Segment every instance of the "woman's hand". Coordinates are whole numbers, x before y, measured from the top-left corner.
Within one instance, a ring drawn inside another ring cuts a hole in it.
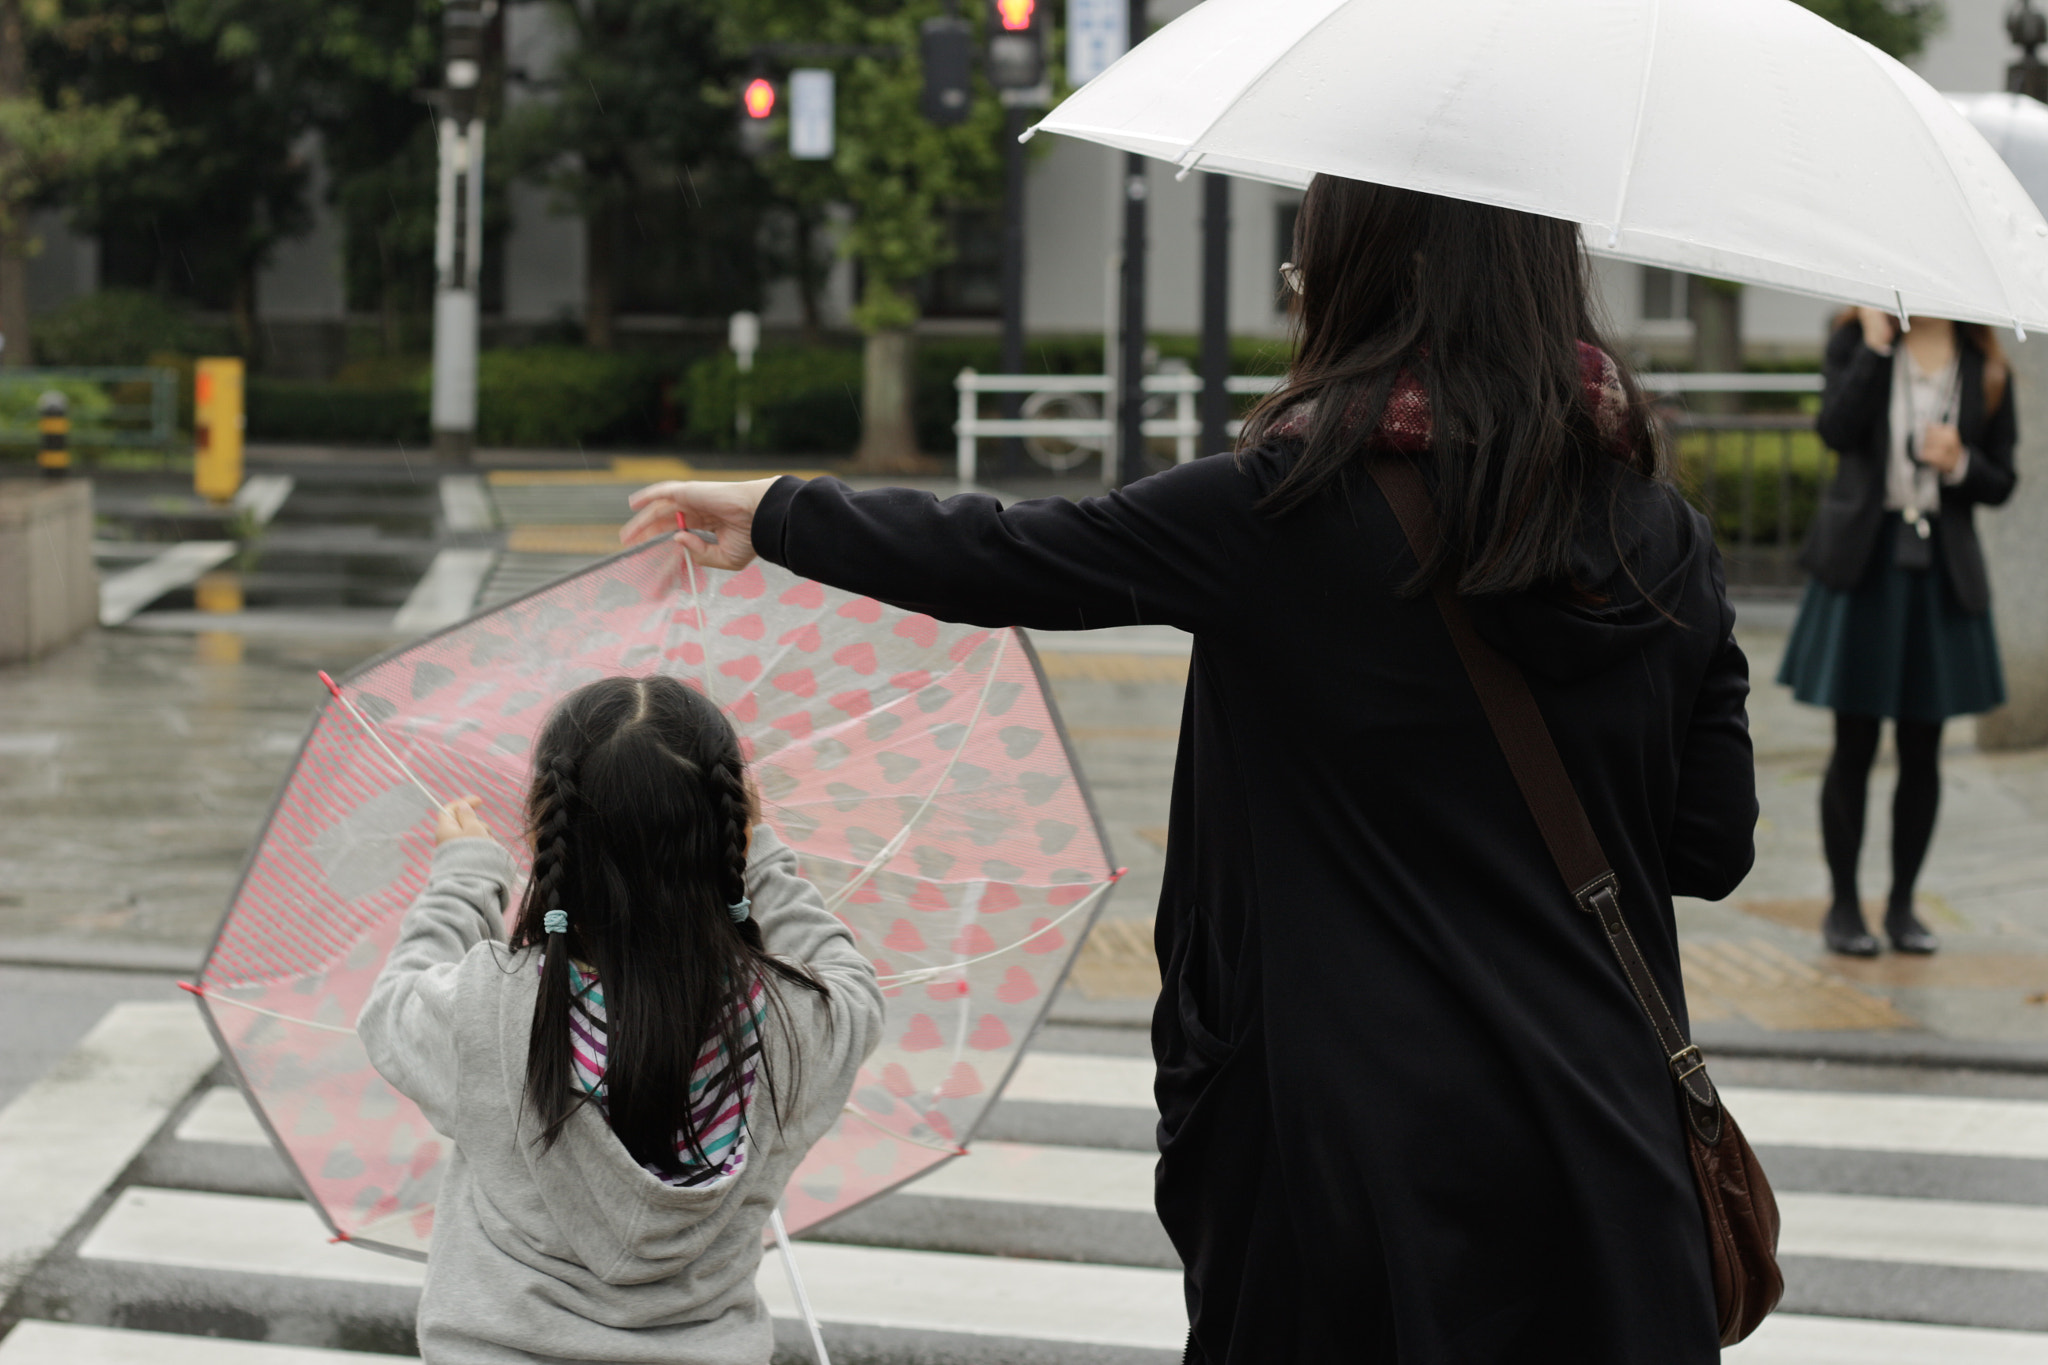
[[[621,543],[631,544],[674,526],[679,513],[686,529],[673,531],[674,539],[703,567],[733,570],[742,569],[756,557],[752,536],[753,517],[766,492],[777,480],[770,478],[745,482],[674,481],[654,484],[635,492],[629,500],[636,513],[620,531]]]
[[[1858,307],[1857,312],[1862,329],[1864,344],[1875,352],[1888,353],[1897,335],[1897,325],[1895,319],[1883,310],[1869,307]]]
[[[493,838],[492,833],[475,812],[481,798],[471,793],[440,808],[436,816],[435,843],[439,846],[461,838]]]
[[[1920,461],[1944,475],[1952,474],[1962,461],[1964,450],[1957,425],[1929,424],[1926,428],[1919,453]]]

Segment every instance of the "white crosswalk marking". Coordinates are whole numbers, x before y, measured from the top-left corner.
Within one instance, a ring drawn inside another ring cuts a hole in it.
[[[920,1178],[908,1190],[919,1195],[1146,1213],[1153,1212],[1153,1182],[1156,1159],[1149,1154],[1017,1143],[984,1141],[973,1143],[968,1154]]]
[[[79,1248],[80,1257],[259,1275],[279,1275],[362,1283],[416,1286],[424,1280],[424,1264],[329,1241],[330,1233],[311,1208],[301,1201],[138,1187],[124,1190]]]
[[[814,1308],[824,1322],[1116,1346],[1179,1350],[1187,1335],[1181,1276],[1177,1272],[995,1257],[799,1243],[797,1255]],[[756,1286],[776,1317],[792,1317],[796,1310],[779,1267],[765,1262]]]
[[[2048,1273],[2048,1207],[1821,1193],[1780,1192],[1777,1198],[1784,1223],[1779,1251],[1783,1254]]]
[[[1724,1365],[2039,1365],[2048,1359],[2048,1334],[1862,1320],[1781,1313],[1769,1317],[1749,1340],[1723,1352]]]
[[[1036,1259],[1048,1254],[1032,1243],[997,1248],[967,1235],[951,1251],[916,1250],[932,1218],[958,1230],[1073,1220],[1076,1238],[1151,1223],[1154,1156],[1149,1152],[983,1139],[968,1154],[929,1173],[861,1236],[908,1236],[899,1246],[798,1244],[806,1281],[829,1335],[833,1328],[901,1338],[906,1358],[926,1349],[915,1342],[978,1340],[1018,1344],[976,1348],[1065,1364],[1089,1359],[1092,1352],[1179,1350],[1186,1329],[1180,1275],[1141,1261],[1143,1239],[1092,1254],[1134,1258],[1135,1265]],[[78,1263],[117,1274],[138,1263],[209,1277],[200,1283],[239,1283],[238,1276],[414,1289],[425,1267],[334,1242],[309,1206],[295,1200],[135,1186],[122,1191],[84,1239]],[[1798,1259],[1794,1287],[1825,1273],[1855,1277],[1857,1262],[1944,1267],[1952,1274],[2048,1276],[2048,1206],[1780,1189],[1784,1253]],[[1862,1093],[1733,1088],[1728,1098],[1758,1146],[2048,1161],[2048,1102]],[[1871,1321],[1852,1317],[1777,1314],[1752,1341],[1726,1355],[1730,1365],[2003,1365],[2048,1360],[2048,1332]],[[1005,1096],[1007,1104],[1152,1113],[1152,1065],[1147,1058],[1043,1051],[1026,1056]],[[195,1339],[31,1322],[0,1345],[0,1365],[197,1365]],[[268,1138],[238,1092],[212,1087],[189,1107],[169,1137],[185,1145],[267,1148]],[[299,1349],[236,1342],[205,1358],[225,1365],[330,1365],[331,1356]],[[794,1315],[779,1261],[766,1258],[757,1283],[764,1300],[779,1318]],[[1107,1216],[1145,1224],[1087,1222]]]
[[[27,1320],[0,1342],[0,1365],[418,1365],[414,1358],[165,1333],[111,1329]]]
[[[2048,1160],[2048,1102],[2037,1101],[1728,1087],[1724,1096],[1752,1144]]]

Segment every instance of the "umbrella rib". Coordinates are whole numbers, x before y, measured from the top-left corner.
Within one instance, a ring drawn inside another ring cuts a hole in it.
[[[1972,230],[1970,237],[1999,287],[2005,303],[2005,314],[2014,322],[2016,331],[2023,331],[2012,305],[2012,291],[2005,272],[1995,254],[1987,248],[1980,230]],[[1937,142],[1934,148],[1937,160],[1950,179],[1959,199],[1967,206],[1970,198],[1957,173],[1953,162]],[[1852,38],[1860,47],[1866,60],[1876,67],[1897,88],[1897,81],[1885,65],[1879,50],[1864,40]],[[1898,305],[1902,331],[1908,329],[1908,318],[1902,292],[1895,283],[1892,287]],[[1925,119],[1914,120],[1923,133],[1928,132]],[[1973,229],[1979,226],[1974,212],[1969,215]],[[1902,98],[1907,92],[1898,90]]]
[[[1640,142],[1646,116],[1661,16],[1662,0],[1652,0],[1649,9],[1649,18],[1637,107],[1630,136],[1629,153],[1622,169],[1622,177],[1613,214],[1613,222],[1609,225],[1608,246],[1611,250],[1617,245],[1634,172],[1640,153]]]
[[[1325,15],[1295,41],[1275,54],[1260,70],[1244,83],[1217,114],[1206,123],[1200,131],[1186,143],[1176,163],[1182,170],[1175,179],[1183,179],[1205,153],[1196,150],[1198,144],[1261,82],[1284,60],[1307,43],[1344,8],[1342,2],[1330,5]]]
[[[954,1156],[963,1156],[967,1154],[965,1146],[950,1146],[925,1141],[896,1131],[884,1125],[849,1102],[843,1106],[844,1112],[859,1119],[886,1136],[906,1144]]]
[[[206,991],[196,985],[187,988],[208,1000],[227,1005],[253,1013],[266,1016],[295,1025],[352,1036],[356,1036],[356,1030],[351,1027],[333,1025],[289,1015],[237,1000],[229,996]]]
[[[826,905],[827,910],[836,910],[884,864],[899,851],[917,824],[930,809],[945,786],[981,719],[989,692],[999,674],[1009,640],[1008,631],[996,632],[997,652],[990,665],[987,677],[976,698],[975,709],[959,742],[954,748],[944,768],[916,811],[912,813],[898,832]]]
[[[892,986],[906,985],[950,975],[976,964],[1008,953],[1054,930],[1062,923],[1092,904],[1106,893],[1124,874],[1120,868],[1117,873],[1067,910],[1041,927],[1009,944],[984,954],[936,967],[917,969],[909,972],[878,976],[877,983]]]

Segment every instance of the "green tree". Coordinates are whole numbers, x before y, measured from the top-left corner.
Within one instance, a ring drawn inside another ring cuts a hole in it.
[[[1917,55],[1946,22],[1945,8],[1940,0],[1797,0],[1801,5],[1902,61]]]
[[[114,173],[102,166],[68,196],[81,226],[100,235],[109,282],[148,288],[232,312],[244,353],[257,354],[259,271],[279,244],[311,227],[309,134],[343,125],[368,90],[397,95],[416,86],[422,62],[431,52],[430,9],[393,0],[70,0],[75,18],[36,52],[38,78],[78,89],[90,102],[131,105],[154,117],[162,131],[150,155]]]
[[[529,75],[523,82],[534,97],[516,103],[507,113],[500,142],[515,169],[548,185],[560,207],[582,215],[585,228],[585,332],[588,345],[607,350],[614,346],[621,248],[628,234],[684,232],[715,236],[740,248],[724,265],[754,285],[755,267],[749,247],[758,220],[760,187],[737,150],[732,113],[724,93],[738,70],[716,43],[717,0],[542,0],[571,42],[552,73]],[[683,207],[685,222],[641,211],[654,194]]]
[[[26,261],[38,246],[26,229],[25,210],[48,201],[74,178],[122,165],[153,150],[155,123],[141,113],[133,100],[90,103],[75,88],[60,84],[44,91],[31,83],[27,56],[30,39],[64,29],[67,18],[55,0],[0,0],[0,332],[7,344],[0,351],[0,364],[27,364],[33,358],[26,292]]]
[[[940,0],[885,4],[877,0],[735,0],[728,11],[728,42],[738,51],[763,43],[827,43],[889,53],[830,62],[837,68],[836,147],[829,180],[798,187],[785,177],[780,186],[801,204],[827,196],[850,207],[852,216],[838,247],[861,267],[862,293],[853,317],[866,335],[861,440],[856,467],[877,472],[902,470],[918,463],[910,385],[913,328],[919,316],[914,284],[953,257],[948,209],[992,202],[1000,195],[1002,111],[992,89],[978,79],[966,122],[953,128],[936,128],[921,113],[920,23],[946,11]]]

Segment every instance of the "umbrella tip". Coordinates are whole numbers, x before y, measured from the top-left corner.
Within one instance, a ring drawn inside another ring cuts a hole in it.
[[[1018,139],[1019,143],[1027,143],[1037,134],[1040,125],[1033,124],[1021,133]]]
[[[1118,867],[1112,874],[1110,880],[1112,884],[1118,882],[1125,876],[1128,871],[1128,867]]]
[[[203,998],[204,994],[200,987],[193,983],[179,980],[176,984],[178,988],[194,996]]]
[[[341,695],[337,684],[325,670],[321,670],[317,672],[319,678],[331,693],[338,699]]]

